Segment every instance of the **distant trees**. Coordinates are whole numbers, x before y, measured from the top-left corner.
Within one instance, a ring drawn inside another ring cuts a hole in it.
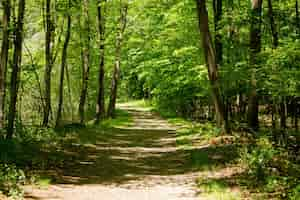
[[[114,117],[118,97],[145,98],[153,100],[158,107],[175,114],[199,120],[211,120],[227,132],[230,122],[239,123],[254,131],[258,130],[264,119],[270,117],[270,123],[275,130],[277,126],[284,130],[292,126],[297,130],[299,114],[299,79],[298,75],[299,57],[299,41],[300,29],[298,0],[287,0],[288,3],[269,0],[254,0],[250,3],[243,1],[238,2],[215,0],[209,2],[200,0],[188,2],[171,0],[164,2],[157,0],[150,1],[104,0],[83,0],[78,2],[59,0],[46,0],[38,5],[34,0],[26,0],[26,15],[21,18],[23,1],[3,0],[1,8],[0,97],[0,128],[7,130],[12,138],[16,116],[29,124],[60,127],[68,120],[81,123],[94,119],[97,124],[106,117]],[[22,53],[23,39],[27,50]],[[198,45],[200,30],[202,45]],[[64,102],[67,94],[69,100]],[[18,93],[19,85],[22,92]],[[290,16],[285,13],[295,13]]]

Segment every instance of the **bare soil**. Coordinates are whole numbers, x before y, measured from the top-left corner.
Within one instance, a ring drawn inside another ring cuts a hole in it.
[[[129,105],[121,105],[122,109],[127,110],[133,117],[133,125],[125,127],[116,127],[111,130],[109,134],[104,131],[87,130],[82,132],[71,140],[72,142],[65,145],[64,153],[67,157],[63,164],[63,168],[48,171],[52,178],[52,183],[46,187],[30,186],[25,186],[25,199],[30,200],[192,200],[199,199],[197,193],[196,184],[196,180],[199,174],[192,166],[191,161],[191,152],[177,147],[175,135],[176,127],[169,124],[158,116],[142,108],[133,107]]]

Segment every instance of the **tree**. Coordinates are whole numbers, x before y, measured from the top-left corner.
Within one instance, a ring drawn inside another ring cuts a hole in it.
[[[79,106],[78,110],[79,110],[80,123],[84,123],[84,119],[85,107],[86,100],[88,88],[88,84],[90,67],[90,39],[91,41],[90,34],[90,28],[89,9],[89,0],[84,0],[83,3],[84,28],[84,34],[82,52],[82,81],[80,99]]]
[[[68,47],[70,39],[71,33],[71,19],[70,8],[71,0],[69,0],[69,4],[68,8],[69,8],[68,12],[67,21],[67,26],[64,44],[63,43],[62,57],[61,66],[61,70],[59,86],[59,93],[58,108],[56,122],[56,127],[58,127],[61,119],[63,104],[63,98],[64,80],[65,70],[67,63],[67,55]]]
[[[218,77],[217,61],[216,58],[215,48],[213,47],[209,26],[208,14],[206,6],[206,1],[204,0],[196,0],[198,16],[200,32],[202,36],[202,45],[207,66],[209,79],[212,92],[212,96],[215,108],[216,114],[218,115],[217,119],[218,119],[217,123],[219,127],[223,127],[223,130],[226,131],[228,126],[228,125],[225,119],[224,104],[223,106],[221,95],[219,82]]]
[[[115,108],[116,104],[117,94],[118,83],[120,74],[121,56],[121,52],[123,36],[126,26],[127,20],[128,4],[127,2],[123,4],[121,0],[120,1],[120,13],[119,24],[117,32],[116,43],[115,62],[114,72],[113,73],[111,85],[111,89],[109,105],[108,110],[108,117],[114,117]]]
[[[16,114],[16,106],[18,94],[19,80],[20,67],[22,62],[22,54],[23,32],[23,24],[25,9],[25,0],[19,0],[18,5],[18,16],[16,24],[16,26],[14,29],[14,48],[12,66],[11,78],[10,89],[10,100],[8,118],[7,135],[7,139],[11,139],[13,135],[14,129],[14,122]]]
[[[250,35],[250,54],[251,76],[251,86],[249,95],[248,108],[248,124],[250,128],[256,131],[259,127],[258,113],[259,109],[259,105],[257,91],[257,87],[256,72],[258,68],[259,64],[259,62],[258,55],[261,49],[261,22],[262,0],[252,0],[251,20]]]
[[[98,94],[97,98],[96,115],[96,123],[98,123],[105,115],[105,105],[104,84],[105,68],[104,70],[105,64],[105,15],[106,5],[105,7],[106,0],[99,0],[98,2],[98,6],[97,10],[98,14],[98,25],[100,41],[99,49],[100,53],[99,76],[98,74]]]
[[[5,81],[6,83],[6,75],[8,58],[9,48],[9,43],[10,27],[9,29],[10,21],[10,15],[11,5],[10,0],[4,0],[2,3],[4,8],[3,15],[3,34],[1,50],[0,61],[0,128],[4,128],[5,114],[5,104],[6,86]]]
[[[213,0],[214,16],[215,35],[215,41],[216,57],[216,61],[218,65],[221,65],[223,53],[222,50],[223,45],[222,44],[222,37],[220,33],[221,28],[221,24],[220,24],[222,17],[222,0]]]
[[[53,38],[54,26],[52,21],[51,10],[51,0],[46,0],[46,12],[45,21],[46,25],[45,38],[45,59],[46,66],[45,64],[44,81],[44,85],[45,89],[44,93],[45,97],[44,98],[45,102],[44,111],[43,122],[43,126],[48,126],[49,121],[49,117],[51,109],[51,75],[53,64],[53,47],[52,42]]]
[[[296,20],[296,32],[298,35],[299,38],[300,36],[300,20],[299,9],[298,0],[296,0],[295,5]]]

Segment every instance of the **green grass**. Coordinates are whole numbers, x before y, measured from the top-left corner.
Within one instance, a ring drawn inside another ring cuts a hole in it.
[[[100,123],[100,128],[110,128],[126,126],[131,126],[133,122],[133,120],[129,113],[123,110],[117,109],[116,112],[116,118],[110,119],[106,119]]]
[[[201,191],[201,197],[202,197],[208,200],[237,200],[241,199],[241,193],[240,195],[239,191],[233,191],[231,188],[225,181],[221,180],[207,179],[209,180],[199,180],[198,185],[198,186]]]
[[[48,187],[52,182],[56,182],[46,172],[63,168],[66,162],[68,163],[72,163],[72,159],[82,156],[79,150],[84,149],[84,145],[94,144],[98,141],[105,141],[104,138],[109,138],[108,135],[115,134],[116,127],[125,126],[129,126],[132,124],[133,120],[128,112],[121,110],[116,110],[116,118],[112,119],[107,119],[103,121],[97,126],[90,122],[85,125],[75,124],[68,124],[58,129],[34,127],[23,127],[17,130],[16,137],[11,140],[0,139],[0,189],[8,196],[22,196],[22,190],[19,186],[19,172],[26,173],[26,183],[33,183],[40,187]],[[3,182],[8,179],[2,176],[1,175],[2,171],[4,173],[6,169],[1,169],[1,163],[9,164],[9,166],[16,166],[9,174],[9,184]],[[66,154],[65,149],[73,150],[75,147],[79,154],[73,157]],[[5,188],[1,187],[1,185],[9,185]]]
[[[53,180],[49,177],[43,176],[39,177],[38,176],[34,182],[35,184],[41,188],[45,188],[49,187],[52,181]]]

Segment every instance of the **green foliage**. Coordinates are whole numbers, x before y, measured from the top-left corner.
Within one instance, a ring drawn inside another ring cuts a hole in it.
[[[242,153],[241,157],[244,164],[246,164],[248,171],[249,175],[250,175],[254,178],[259,181],[265,181],[265,180],[270,172],[270,168],[271,162],[273,158],[276,153],[276,151],[273,147],[271,142],[266,138],[261,138],[255,147],[248,147],[251,149],[245,148],[242,152]]]
[[[99,126],[101,127],[99,128],[112,128],[116,127],[129,126],[131,125],[133,121],[131,116],[128,112],[118,109],[116,111],[116,116],[118,117],[111,119],[106,119],[101,122]]]
[[[237,200],[241,199],[241,195],[237,192],[232,192],[229,185],[224,181],[220,180],[209,179],[207,180],[199,180],[198,182],[198,186],[201,190],[202,194],[205,198],[205,199],[209,199],[214,200],[212,199],[219,200]]]
[[[296,200],[300,199],[300,184],[299,184],[295,186],[291,191],[289,195],[289,199],[292,200]]]
[[[3,164],[0,163],[0,191],[2,191],[14,199],[22,199],[23,195],[23,191],[21,187],[21,185],[23,185],[25,181],[25,175],[23,171],[19,169],[17,169],[17,167],[13,165]]]

